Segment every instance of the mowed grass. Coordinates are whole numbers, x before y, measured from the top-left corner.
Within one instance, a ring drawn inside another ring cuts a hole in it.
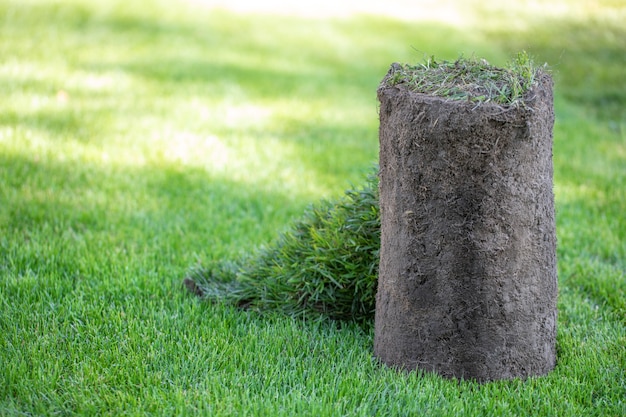
[[[620,416],[626,413],[626,111],[626,33],[622,26],[626,12],[619,1],[545,3],[545,10],[528,1],[509,10],[484,1],[450,3],[465,21],[404,21],[382,16],[308,18],[275,14],[242,14],[206,8],[197,2],[163,2],[0,0],[0,260],[0,415],[423,415],[427,416],[494,415]],[[183,291],[180,280],[192,266],[220,259],[233,259],[272,239],[312,202],[340,195],[349,185],[361,182],[378,155],[376,87],[392,62],[420,63],[425,55],[446,59],[475,55],[501,65],[521,48],[552,67],[556,81],[555,170],[560,288],[557,368],[546,377],[483,384],[446,380],[430,374],[395,372],[377,364],[372,357],[372,327],[296,320],[277,315],[258,316],[225,306],[202,303]]]

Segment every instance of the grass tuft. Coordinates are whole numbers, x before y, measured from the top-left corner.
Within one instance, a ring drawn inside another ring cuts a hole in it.
[[[363,188],[347,191],[343,197],[335,201],[324,201],[308,209],[304,215],[270,245],[259,249],[256,254],[244,257],[236,261],[222,261],[208,267],[196,269],[185,280],[185,284],[190,291],[212,301],[219,301],[258,311],[279,310],[293,316],[325,316],[335,319],[364,322],[372,319],[374,314],[380,242],[380,226],[377,171],[369,175]]]
[[[505,106],[518,106],[524,104],[524,95],[535,85],[540,72],[545,70],[546,66],[537,66],[526,52],[522,51],[518,54],[502,68],[491,65],[484,59],[459,57],[456,61],[438,61],[432,56],[419,65],[394,65],[386,81],[389,85],[394,86],[402,85],[413,91],[441,97],[452,100],[462,100],[480,104],[489,102]]]

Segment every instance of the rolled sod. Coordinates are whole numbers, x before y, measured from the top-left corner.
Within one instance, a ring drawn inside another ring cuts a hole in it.
[[[401,369],[434,371],[444,376],[485,381],[547,374],[556,364],[557,281],[555,209],[553,192],[552,133],[554,118],[551,76],[540,68],[532,68],[524,64],[508,69],[495,68],[483,61],[460,60],[455,62],[411,67],[394,64],[378,89],[380,105],[380,186],[381,232],[380,265],[376,300],[374,352],[381,362]],[[429,70],[433,72],[434,81],[427,79]]]

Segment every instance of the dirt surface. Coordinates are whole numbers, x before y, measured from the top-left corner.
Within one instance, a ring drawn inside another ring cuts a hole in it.
[[[553,100],[551,77],[542,73],[538,84],[525,97],[527,107],[505,108],[487,103],[479,106],[463,101],[449,101],[381,83],[378,93],[380,105],[380,199],[382,218],[380,266],[375,323],[375,355],[384,363],[399,368],[435,371],[447,377],[468,378],[484,381],[545,374],[555,367],[556,310],[557,290],[556,241],[552,157]]]

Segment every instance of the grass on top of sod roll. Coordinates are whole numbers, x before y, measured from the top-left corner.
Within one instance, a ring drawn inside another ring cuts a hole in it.
[[[456,61],[436,60],[434,55],[418,65],[402,64],[395,64],[386,80],[389,85],[405,85],[409,90],[453,100],[464,100],[479,104],[489,102],[505,106],[513,106],[524,105],[524,95],[534,86],[541,71],[546,71],[547,65],[537,66],[525,50],[518,54],[503,67],[492,66],[484,59],[459,57]]]

